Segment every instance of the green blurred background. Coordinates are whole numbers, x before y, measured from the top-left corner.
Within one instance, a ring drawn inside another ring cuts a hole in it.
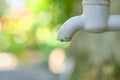
[[[68,45],[68,43],[60,43],[60,42],[56,40],[57,33],[59,28],[64,21],[70,17],[72,9],[73,6],[75,1],[71,0],[0,0],[0,52],[2,53],[4,52],[11,53],[17,56],[17,57],[20,61],[20,64],[29,63],[31,63],[31,61],[35,61],[37,55],[42,56],[41,59],[43,60],[47,60],[49,55],[52,51],[53,50],[57,48],[60,48],[64,50]],[[27,57],[29,58],[26,58]]]

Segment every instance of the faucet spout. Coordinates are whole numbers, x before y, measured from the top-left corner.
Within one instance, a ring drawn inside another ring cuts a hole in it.
[[[66,42],[70,41],[73,34],[77,31],[82,29],[84,25],[84,19],[82,15],[80,16],[76,16],[71,18],[65,22],[59,30],[57,38],[59,41]]]

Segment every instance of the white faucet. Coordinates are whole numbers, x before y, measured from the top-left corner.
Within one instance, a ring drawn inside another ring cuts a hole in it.
[[[82,30],[93,33],[99,33],[111,31],[120,31],[120,15],[110,15],[109,11],[110,1],[108,0],[84,0],[82,1],[83,7],[83,13],[82,15],[73,17],[68,20],[63,24],[58,33],[57,39],[61,41],[67,42],[70,41],[75,32],[79,31],[77,30]]]

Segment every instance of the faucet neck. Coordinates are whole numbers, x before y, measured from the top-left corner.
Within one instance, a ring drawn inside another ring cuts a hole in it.
[[[110,0],[83,0],[82,3],[84,5],[104,5],[109,6],[110,4]]]

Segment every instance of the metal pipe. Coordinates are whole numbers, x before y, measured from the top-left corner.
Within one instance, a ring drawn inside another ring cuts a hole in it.
[[[120,31],[120,15],[110,15],[108,21],[108,28],[109,30],[107,31]]]
[[[81,30],[82,30],[93,33],[100,33],[110,31],[120,31],[120,15],[110,15],[109,10],[110,1],[108,0],[84,0],[82,1],[83,9],[83,14],[81,16],[77,16],[70,19],[65,22],[60,29],[58,33],[58,35],[57,39],[61,41],[66,41],[64,42],[70,41],[72,36],[73,36],[76,31]]]

